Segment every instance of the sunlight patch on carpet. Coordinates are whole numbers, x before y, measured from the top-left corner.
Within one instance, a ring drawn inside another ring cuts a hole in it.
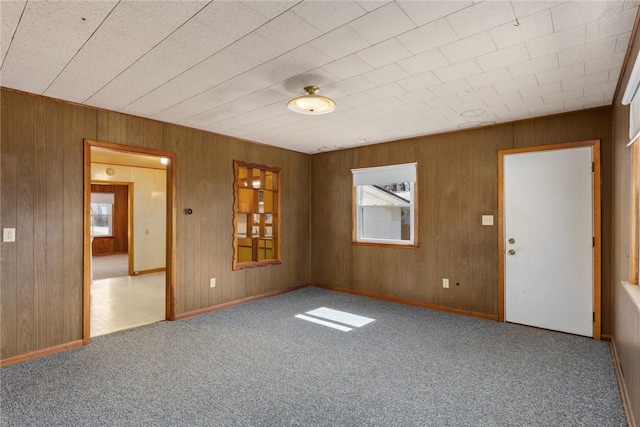
[[[374,321],[375,319],[370,318],[346,312],[325,307],[322,307],[309,311],[304,314],[300,314],[295,316],[297,318],[326,326],[346,332],[351,331],[352,328],[342,325],[347,325],[359,328]]]
[[[300,314],[295,316],[295,317],[300,319],[309,321],[318,324],[336,329],[347,332],[352,330],[353,329],[345,326],[315,318]]]

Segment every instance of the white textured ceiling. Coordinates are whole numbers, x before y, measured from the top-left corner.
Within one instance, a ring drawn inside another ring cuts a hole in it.
[[[0,1],[1,86],[205,130],[308,153],[336,149],[611,104],[637,12],[638,1],[260,1]],[[287,102],[309,85],[321,86],[320,93],[337,101],[336,112],[321,116],[300,115],[287,110]]]

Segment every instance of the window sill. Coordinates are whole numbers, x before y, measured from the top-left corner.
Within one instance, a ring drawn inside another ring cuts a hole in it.
[[[352,244],[355,246],[381,247],[387,248],[406,249],[411,249],[415,250],[419,248],[419,245],[415,244],[406,245],[404,244],[396,244],[382,243],[366,242],[352,241]]]
[[[622,284],[623,287],[629,296],[636,309],[640,312],[640,286],[629,283],[623,281]]]

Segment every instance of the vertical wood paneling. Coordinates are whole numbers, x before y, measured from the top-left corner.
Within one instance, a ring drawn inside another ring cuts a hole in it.
[[[177,248],[176,313],[180,314],[270,291],[305,284],[310,280],[309,159],[306,155],[272,147],[258,145],[200,131],[105,111],[94,110],[32,95],[2,89],[2,132],[0,144],[2,164],[2,187],[0,191],[3,227],[16,226],[19,241],[15,244],[2,244],[1,299],[1,358],[6,358],[82,339],[83,287],[83,138],[176,152],[177,188]],[[283,228],[283,251],[287,260],[281,265],[252,269],[251,273],[232,271],[232,163],[233,159],[284,167],[284,207],[288,222]],[[217,277],[217,288],[209,288],[209,277]],[[182,212],[187,206],[195,210],[189,217]]]
[[[351,172],[354,162],[353,158],[355,150],[340,151],[320,154],[312,156],[311,169],[311,239],[312,247],[311,254],[312,278],[313,282],[331,285],[344,285],[353,283],[354,278],[353,259],[353,254],[351,242]]]
[[[64,196],[64,153],[59,144],[65,127],[61,125],[65,120],[64,109],[60,108],[56,102],[45,102],[45,114],[53,123],[45,124],[46,158],[46,174],[41,174],[43,178],[47,180],[46,193],[46,236],[45,259],[45,273],[47,280],[46,296],[44,301],[47,311],[47,316],[44,347],[50,347],[62,343],[63,339],[64,294],[60,289],[60,284],[64,283],[63,278],[63,257],[60,249],[64,246],[63,228]]]
[[[612,332],[630,401],[630,405],[636,422],[640,422],[640,312],[621,282],[629,279],[629,259],[635,255],[630,246],[631,222],[631,212],[632,206],[630,193],[633,186],[631,182],[632,172],[631,149],[626,146],[629,141],[629,131],[630,107],[621,104],[621,98],[630,76],[632,69],[640,50],[640,35],[635,33],[631,41],[632,45],[626,67],[621,78],[620,90],[615,101],[612,115],[613,129],[612,169],[613,179],[613,189],[611,197],[611,208],[613,212],[612,235],[612,285],[614,298],[612,312]],[[607,242],[603,233],[603,269],[607,261],[605,257]],[[602,200],[603,206],[607,204],[606,190],[603,186]],[[603,232],[605,226],[604,209],[603,210]],[[605,161],[605,154],[603,149],[603,164]],[[603,166],[603,179],[606,172]],[[606,277],[603,271],[603,284]],[[603,321],[606,314],[603,309]]]
[[[287,225],[282,236],[281,246],[287,250],[282,255],[296,261],[284,263],[279,270],[283,275],[283,280],[290,285],[311,283],[310,202],[310,178],[311,174],[310,157],[299,153],[285,152],[286,158],[280,163],[282,182],[281,216]]]
[[[205,143],[210,147],[211,152],[208,163],[214,168],[220,172],[211,183],[211,193],[210,204],[212,229],[216,230],[210,241],[210,261],[205,264],[208,268],[208,277],[215,277],[217,281],[217,288],[209,289],[209,305],[214,305],[237,299],[238,276],[231,268],[233,249],[232,244],[233,229],[232,225],[233,205],[233,195],[231,190],[233,185],[232,147],[227,138],[214,135],[207,135]]]
[[[342,151],[312,155],[312,282],[343,287],[376,294],[493,315],[498,312],[497,255],[497,153],[499,149],[599,138],[605,143],[610,137],[610,109],[605,108],[561,116],[439,135],[422,137]],[[353,168],[408,162],[418,160],[419,196],[419,248],[414,251],[399,251],[391,248],[363,247],[350,245],[351,176],[349,170]],[[494,226],[481,226],[482,215],[494,215]],[[611,159],[603,155],[603,171],[611,167]],[[450,289],[442,288],[442,278],[450,278]],[[603,309],[611,315],[611,309],[603,299]],[[605,207],[602,218],[612,215]]]
[[[137,118],[135,119],[142,121],[144,130],[143,136],[142,147],[146,148],[157,149],[163,149],[164,144],[163,140],[164,134],[164,124],[160,122],[149,120],[145,120]]]
[[[117,113],[102,110],[98,110],[97,113],[98,117],[97,130],[97,140],[121,144],[127,144],[127,116]]]
[[[187,311],[189,307],[195,307],[195,294],[196,280],[194,260],[196,255],[196,241],[199,241],[199,234],[197,230],[197,217],[199,213],[196,207],[197,195],[191,190],[195,184],[195,179],[193,172],[196,166],[197,158],[191,151],[197,142],[194,132],[175,126],[170,126],[169,140],[176,140],[175,151],[177,152],[178,172],[177,192],[178,210],[177,227],[179,231],[177,235],[177,303],[176,312],[181,313]],[[183,213],[186,208],[194,208],[194,212],[191,216]]]
[[[82,338],[83,196],[83,138],[177,152],[177,314],[182,313],[310,281],[491,314],[496,312],[496,228],[480,226],[481,214],[496,214],[497,150],[520,144],[536,144],[598,138],[603,141],[603,207],[611,196],[611,148],[605,148],[610,134],[610,109],[604,109],[450,134],[414,139],[310,156],[180,127],[109,112],[95,110],[2,89],[2,189],[0,195],[3,228],[13,221],[18,229],[16,245],[3,244],[0,292],[2,299],[2,358]],[[351,246],[351,168],[415,161],[419,162],[419,248],[415,251]],[[232,160],[282,167],[283,264],[232,272]],[[603,208],[603,228],[611,227],[611,211]],[[451,278],[451,289],[442,290],[441,277]],[[603,322],[612,310],[603,299]],[[208,278],[217,277],[217,288],[209,289]],[[194,209],[193,216],[182,213],[187,206]],[[37,139],[38,132],[44,132],[44,144]],[[603,248],[609,244],[603,232]],[[37,180],[41,171],[47,180]],[[535,142],[546,134],[545,142]],[[51,298],[46,306],[41,300]]]
[[[420,163],[433,170],[432,181],[420,182],[421,188],[430,187],[429,195],[423,203],[420,212],[427,223],[431,234],[424,235],[425,245],[435,245],[430,251],[433,257],[431,261],[435,267],[432,271],[425,292],[429,302],[459,308],[465,304],[460,295],[454,283],[459,282],[467,286],[470,282],[469,249],[470,212],[474,211],[468,196],[468,158],[467,154],[469,142],[463,133],[439,136],[432,142],[424,145]],[[442,286],[442,278],[449,278],[451,287],[445,290]]]
[[[2,91],[0,102],[1,115],[0,126],[0,177],[1,181],[0,190],[0,222],[2,228],[15,228],[17,223],[17,163],[19,142],[23,140],[21,136],[24,130],[25,111],[29,110],[26,100],[22,99],[14,94]],[[17,284],[17,252],[15,243],[0,243],[1,247],[0,256],[0,313],[1,317],[0,328],[0,357],[3,358],[17,354]]]
[[[498,189],[497,183],[498,167],[496,153],[502,149],[510,148],[514,145],[508,136],[513,134],[511,125],[499,128],[491,128],[486,130],[483,138],[472,146],[470,152],[470,168],[473,172],[470,185],[476,209],[473,221],[476,230],[473,234],[472,245],[472,260],[473,282],[470,287],[474,299],[483,300],[483,306],[489,308],[491,313],[498,313],[497,285],[498,245],[498,217],[499,213],[497,209]],[[481,215],[493,215],[494,226],[481,226]],[[497,185],[482,185],[487,182],[495,182]],[[497,268],[486,268],[491,265]],[[463,287],[460,291],[467,291]]]
[[[124,130],[125,132],[123,143],[127,145],[138,147],[145,147],[144,130],[144,121],[136,117],[122,115],[118,118],[123,120],[125,124]],[[155,148],[152,141],[150,141],[150,146],[145,148]],[[111,140],[106,140],[110,142],[116,142]],[[112,117],[116,115],[112,113]]]
[[[195,193],[195,207],[194,221],[196,229],[200,231],[195,238],[194,244],[195,255],[194,272],[195,280],[193,284],[195,300],[193,306],[199,308],[208,306],[209,281],[207,265],[210,255],[209,248],[209,243],[216,231],[211,228],[210,220],[211,210],[211,202],[215,195],[210,192],[211,175],[207,173],[208,169],[206,165],[210,163],[210,153],[208,145],[202,132],[194,132],[194,176],[195,180],[190,190]]]
[[[83,203],[84,193],[84,147],[83,138],[95,138],[97,129],[96,122],[96,111],[62,103],[57,106],[63,109],[64,128],[59,135],[60,139],[56,144],[64,149],[64,221],[63,225],[64,237],[63,247],[64,283],[63,291],[64,305],[64,331],[63,342],[81,339],[83,335],[82,325],[83,283],[83,253],[84,231],[83,227],[84,215]]]
[[[44,102],[39,102],[33,119],[34,141],[33,212],[34,212],[33,229],[34,244],[33,249],[34,307],[33,321],[34,329],[34,348],[44,348],[46,343],[46,326],[48,321],[47,298],[47,281],[45,267],[46,251],[46,226],[47,162],[46,143],[45,138],[46,116]]]
[[[205,283],[202,287],[201,303],[203,307],[214,305],[216,300],[217,288],[211,288],[208,286],[210,278],[216,278],[217,286],[219,278],[216,275],[216,256],[214,255],[217,241],[220,237],[220,229],[217,225],[216,220],[216,208],[220,202],[217,194],[221,193],[215,190],[215,181],[208,178],[206,174],[207,168],[204,168],[205,174],[201,184],[201,191],[204,196],[202,209],[205,214],[203,217],[203,229],[210,230],[207,236],[201,243],[203,251],[202,257],[200,263],[202,267],[200,277],[201,283]],[[201,138],[205,164],[214,165],[216,154],[216,142],[214,136],[203,134]],[[219,281],[219,285],[222,286],[223,281]]]
[[[17,227],[17,242],[9,246],[3,243],[2,281],[0,285],[2,300],[2,358],[9,357],[64,343],[81,338],[82,254],[82,182],[80,174],[75,182],[65,182],[65,175],[82,170],[82,136],[95,133],[95,111],[72,106],[43,98],[2,90],[2,158],[3,226]],[[80,154],[76,162],[67,161],[69,153],[80,146]],[[73,120],[73,115],[85,115],[83,126]],[[80,196],[65,198],[75,187]],[[68,225],[68,234],[64,231],[65,223],[74,225]]]
[[[32,123],[21,126],[23,133],[19,137],[20,148],[17,153],[16,183],[17,187],[17,210],[18,214],[16,224],[17,278],[17,353],[23,353],[35,349],[34,330],[34,269],[34,233],[34,181],[35,129]],[[29,98],[24,106],[27,113],[23,120],[35,118],[42,100],[34,98]]]

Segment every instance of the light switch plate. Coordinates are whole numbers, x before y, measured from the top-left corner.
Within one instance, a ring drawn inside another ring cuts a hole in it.
[[[494,215],[482,215],[482,225],[489,226],[490,226],[494,225],[493,216]]]
[[[3,242],[15,242],[15,228],[4,228],[3,231]]]

